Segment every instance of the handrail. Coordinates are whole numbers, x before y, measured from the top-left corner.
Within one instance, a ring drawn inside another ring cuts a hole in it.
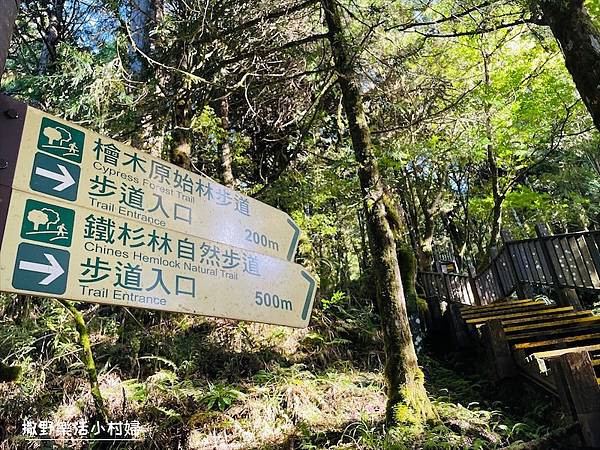
[[[538,237],[512,241],[508,233],[503,232],[504,244],[499,251],[494,253],[489,263],[478,273],[473,275],[457,274],[444,274],[440,272],[419,272],[422,283],[430,283],[429,289],[425,286],[426,293],[435,294],[440,298],[472,304],[476,297],[485,305],[501,298],[506,298],[516,291],[520,298],[531,295],[534,287],[550,287],[559,292],[559,296],[573,297],[572,291],[565,296],[565,290],[581,289],[600,293],[600,230],[594,230],[552,235],[547,235],[543,226],[537,226]]]
[[[541,239],[545,240],[547,239],[551,239],[565,237],[574,237],[583,236],[591,234],[600,234],[600,230],[588,230],[586,231],[580,231],[576,232],[566,233],[551,235],[540,237],[527,238],[518,240],[512,240],[508,242],[512,244],[517,243],[521,243],[533,241],[537,241]]]

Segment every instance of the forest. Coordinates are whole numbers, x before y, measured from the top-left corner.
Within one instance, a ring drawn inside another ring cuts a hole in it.
[[[3,255],[0,261],[0,333],[0,449],[214,449],[223,450],[412,449],[555,449],[600,448],[600,123],[600,0],[0,0],[0,58],[1,94],[137,150],[189,172],[287,213],[300,230],[297,252],[291,258],[316,280],[316,298],[304,328],[143,307],[106,304],[89,288],[84,302],[34,293],[9,282],[13,270]],[[133,201],[136,187],[149,185],[149,173],[134,179],[101,168],[94,175],[99,196],[107,189],[107,174],[126,181],[114,197]],[[576,387],[544,386],[548,375],[528,374],[519,361],[538,361]],[[12,219],[3,210],[2,170],[11,138],[0,123],[0,229]],[[286,253],[275,240],[246,229],[267,254]],[[29,213],[34,233],[59,219],[35,210]],[[8,224],[0,239],[5,254],[20,237]],[[296,286],[282,271],[272,289]],[[527,349],[558,352],[551,362]],[[100,139],[89,148],[110,157]],[[292,302],[276,296],[282,310],[292,309]],[[168,243],[165,232],[162,247],[151,247],[157,258]],[[5,122],[17,116],[4,109]],[[50,145],[63,137],[45,136]],[[95,440],[86,430],[98,426]]]

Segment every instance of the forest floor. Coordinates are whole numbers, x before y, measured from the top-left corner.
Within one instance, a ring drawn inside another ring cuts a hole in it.
[[[382,421],[385,405],[385,389],[381,373],[383,360],[376,318],[367,306],[329,305],[325,312],[316,311],[311,328],[302,330],[180,315],[173,315],[95,306],[86,311],[102,391],[112,421],[138,420],[146,430],[142,442],[114,444],[111,449],[275,449],[493,449],[535,439],[565,424],[555,400],[519,379],[495,385],[484,378],[479,357],[468,361],[446,352],[429,352],[421,357],[429,392],[441,421],[425,425],[405,416],[397,428],[386,431]],[[0,384],[0,423],[9,438],[0,449],[42,448],[38,443],[17,438],[25,418],[70,423],[87,418],[93,410],[88,385],[76,350],[74,329],[62,309],[50,300],[40,300],[23,320],[0,323],[0,347],[15,349],[13,357],[26,368],[20,384]],[[56,441],[53,448],[86,449],[83,444]]]

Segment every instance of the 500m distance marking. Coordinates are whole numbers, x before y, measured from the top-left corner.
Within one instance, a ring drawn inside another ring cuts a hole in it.
[[[255,300],[255,305],[276,309],[280,309],[289,311],[293,310],[292,302],[289,300],[280,298],[278,295],[260,291],[256,291]]]

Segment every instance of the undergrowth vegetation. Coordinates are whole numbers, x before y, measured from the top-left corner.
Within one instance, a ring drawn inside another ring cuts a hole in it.
[[[429,391],[440,421],[425,424],[415,420],[409,409],[402,405],[396,411],[398,426],[388,431],[383,424],[386,397],[382,371],[383,357],[376,318],[368,301],[337,295],[315,311],[312,327],[302,330],[197,317],[120,309],[104,306],[83,306],[98,369],[101,389],[112,421],[138,420],[145,429],[142,442],[114,444],[112,448],[269,449],[468,449],[500,448],[517,441],[527,441],[546,433],[560,417],[550,414],[553,401],[521,385],[493,386],[479,375],[478,361],[466,362],[432,353],[422,358]],[[36,448],[34,443],[16,438],[25,419],[75,422],[92,417],[93,404],[76,340],[76,332],[70,316],[54,299],[20,299],[22,308],[14,311],[15,299],[2,297],[2,321],[0,329],[0,362],[22,365],[24,373],[18,384],[0,384],[0,406],[2,425],[11,439],[0,445],[1,449]],[[65,448],[85,448],[66,441]]]

